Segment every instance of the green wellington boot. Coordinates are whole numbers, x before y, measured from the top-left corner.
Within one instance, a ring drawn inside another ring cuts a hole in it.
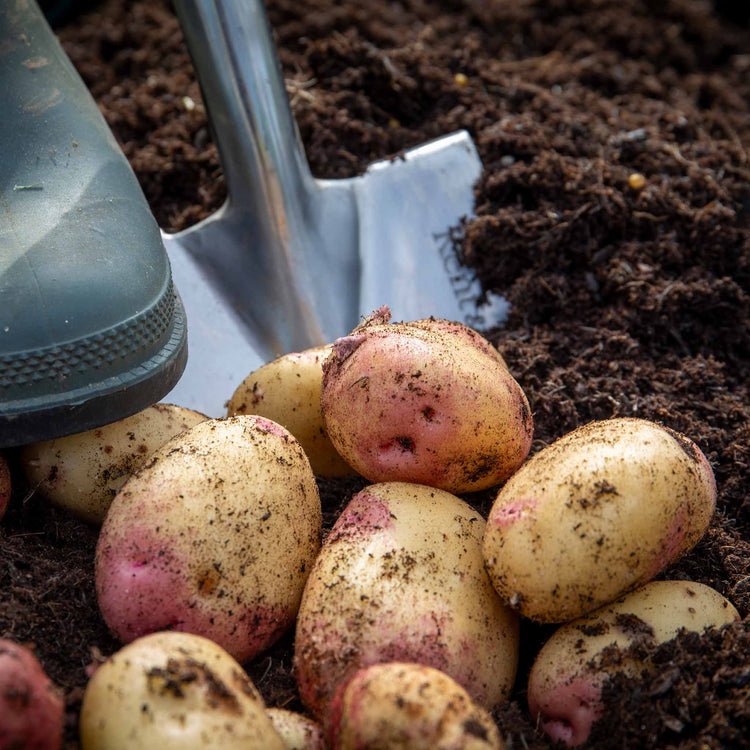
[[[123,418],[161,399],[179,379],[187,358],[184,311],[172,283],[169,264],[157,226],[134,175],[95,104],[33,0],[0,0],[0,295],[0,446],[13,446],[81,431]]]

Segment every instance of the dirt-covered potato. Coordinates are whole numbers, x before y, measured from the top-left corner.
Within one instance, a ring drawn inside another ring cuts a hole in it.
[[[295,668],[302,700],[316,719],[323,721],[336,688],[360,668],[382,662],[403,661],[422,663],[442,670],[463,686],[477,703],[489,709],[509,694],[517,666],[519,634],[517,616],[501,602],[491,585],[483,565],[481,547],[484,520],[458,497],[432,487],[403,483],[386,483],[369,486],[353,498],[336,522],[317,559],[307,583],[297,621],[295,645]]]
[[[324,750],[325,746],[323,731],[320,725],[311,719],[299,713],[279,708],[270,708],[266,710],[276,731],[283,741],[285,750]]]
[[[11,477],[9,468],[6,460],[1,453],[0,456],[0,520],[4,516],[11,496]]]
[[[166,627],[199,634],[213,639],[240,661],[248,660],[275,642],[293,623],[305,582],[320,545],[321,507],[314,475],[299,443],[283,427],[258,416],[241,416],[205,421],[165,444],[117,494],[102,526],[96,553],[96,586],[100,609],[111,631],[124,642]]]
[[[339,455],[328,437],[323,421],[320,402],[323,373],[322,364],[332,349],[329,345],[285,355],[259,368],[249,375],[236,390],[228,404],[228,416],[243,414],[256,414],[281,424],[295,436],[305,450],[315,474],[323,476],[348,476],[356,473]]]
[[[115,654],[99,667],[87,685],[80,714],[80,733],[82,750],[196,750],[200,748],[284,750],[283,742],[274,730],[260,695],[240,665],[225,651],[208,639],[186,633],[164,632],[138,639]]]
[[[207,419],[205,415],[182,407],[166,404],[156,404],[128,418],[85,432],[29,445],[22,450],[20,460],[25,474],[32,487],[55,504],[70,511],[83,520],[95,524],[102,522],[112,500],[124,482],[144,464],[151,453],[173,437]]]
[[[26,647],[8,639],[0,639],[0,747],[4,750],[22,749],[35,750],[59,750],[62,742],[64,710],[63,698],[45,672],[34,654]]]
[[[386,748],[392,750],[500,750],[504,747],[497,728],[487,711],[474,703],[468,693],[449,676],[434,668],[414,663],[387,663],[362,669],[338,690],[331,708],[330,745],[333,750],[359,750],[363,748]]]
[[[490,578],[501,596],[526,617],[542,622],[564,622],[581,616],[646,582],[698,542],[709,524],[717,500],[714,476],[706,457],[688,438],[646,420],[623,418],[591,423],[568,434],[533,457],[500,489],[488,518],[484,542],[484,554]]]
[[[528,685],[528,701],[532,716],[553,739],[574,746],[585,741],[595,720],[602,715],[602,687],[611,675],[619,672],[637,676],[648,666],[627,650],[639,643],[651,647],[673,639],[681,629],[700,633],[710,627],[719,627],[740,618],[736,609],[716,591],[702,584],[683,581],[654,581],[585,617],[564,625],[553,634],[543,647],[533,664]]]
[[[432,319],[406,323],[388,324],[390,314],[385,307],[378,311],[348,336],[334,341],[332,355],[325,361],[321,402],[324,421],[333,444],[348,463],[372,482],[400,481],[421,483],[457,493],[476,491],[502,482],[519,467],[530,449],[533,427],[527,398],[492,345],[474,331],[458,323]]]

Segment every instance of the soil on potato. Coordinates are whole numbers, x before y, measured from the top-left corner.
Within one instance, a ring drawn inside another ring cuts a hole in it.
[[[606,710],[589,743],[593,747],[725,748],[746,746],[750,735],[750,503],[748,491],[750,456],[750,34],[747,5],[705,0],[406,0],[384,4],[365,0],[268,0],[293,109],[314,171],[320,177],[346,177],[360,173],[369,162],[462,127],[470,130],[486,167],[476,191],[476,215],[463,227],[459,253],[475,269],[485,290],[504,294],[512,305],[507,326],[486,333],[500,349],[529,398],[535,417],[535,451],[584,422],[615,416],[638,416],[661,422],[695,439],[714,467],[719,491],[719,510],[705,539],[661,577],[689,579],[711,585],[731,600],[745,619],[717,634],[681,637],[649,655],[658,668],[643,681],[616,679],[608,689]],[[222,173],[179,26],[164,0],[109,0],[59,31],[66,49],[91,89],[138,175],[159,223],[172,231],[188,226],[218,208],[226,195]],[[96,610],[92,564],[97,531],[50,507],[25,486],[16,469],[14,498],[0,529],[0,635],[33,645],[46,670],[65,692],[68,709],[65,748],[77,748],[77,716],[89,664],[118,649]],[[534,654],[551,629],[524,623],[521,664],[513,699],[495,713],[510,748],[551,746],[527,713],[523,684]],[[247,667],[269,704],[301,709],[291,672],[291,635]],[[358,483],[320,481],[328,527]],[[473,499],[486,513],[491,492]]]

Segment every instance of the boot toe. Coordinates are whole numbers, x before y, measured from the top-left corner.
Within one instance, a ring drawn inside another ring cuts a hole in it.
[[[184,310],[172,283],[169,264],[158,227],[132,171],[92,99],[34,3],[28,0],[0,9],[0,88],[5,109],[0,117],[0,446],[18,445],[80,431],[120,419],[155,402],[171,390],[184,369],[187,354]]]

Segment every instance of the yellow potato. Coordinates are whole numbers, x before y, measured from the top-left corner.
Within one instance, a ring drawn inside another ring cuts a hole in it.
[[[717,592],[705,585],[683,581],[654,581],[587,616],[562,626],[553,634],[538,654],[529,676],[528,699],[532,716],[552,738],[570,745],[581,744],[588,736],[592,725],[602,714],[602,687],[612,674],[625,673],[635,677],[648,666],[626,651],[634,643],[644,642],[650,647],[672,640],[681,629],[699,633],[710,627],[720,627],[740,618],[737,610]]]
[[[276,731],[284,743],[285,750],[322,750],[325,746],[322,729],[319,724],[299,713],[279,708],[268,708],[267,713]]]
[[[204,415],[182,407],[166,404],[156,404],[130,417],[93,430],[26,446],[21,453],[21,465],[30,484],[34,489],[55,504],[70,511],[82,520],[96,524],[101,524],[114,497],[125,481],[145,463],[150,454],[170,439],[208,418]]]
[[[477,703],[488,709],[509,695],[517,669],[519,629],[517,617],[497,596],[484,569],[481,552],[484,521],[466,502],[440,489],[405,483],[384,483],[367,487],[355,496],[339,517],[313,566],[298,613],[295,643],[295,667],[302,700],[316,719],[323,721],[336,688],[360,668],[381,662],[404,661],[420,663],[441,669],[463,686]]]
[[[195,750],[199,748],[284,750],[284,745],[266,713],[262,698],[239,664],[225,651],[211,641],[195,635],[173,632],[152,634],[135,641],[115,654],[96,670],[86,689],[80,714],[80,733],[82,750]]]
[[[716,485],[710,465],[699,449],[687,438],[651,422],[637,419],[615,419],[591,423],[561,438],[528,461],[500,490],[488,518],[484,541],[484,557],[491,580],[503,599],[525,616],[541,622],[564,622],[585,614],[649,580],[698,542],[709,524],[716,502]]]
[[[348,476],[357,474],[340,456],[331,442],[325,428],[321,411],[320,398],[323,375],[322,364],[332,349],[329,345],[285,355],[261,367],[249,375],[236,390],[228,405],[228,415],[257,414],[279,423],[291,432],[301,444],[311,463],[314,473],[323,476]]]
[[[362,748],[386,748],[392,750],[500,750],[504,747],[497,728],[487,711],[474,703],[468,693],[450,677],[437,669],[414,663],[390,663],[372,666],[359,671],[341,690],[332,709],[332,750],[358,750]]]

